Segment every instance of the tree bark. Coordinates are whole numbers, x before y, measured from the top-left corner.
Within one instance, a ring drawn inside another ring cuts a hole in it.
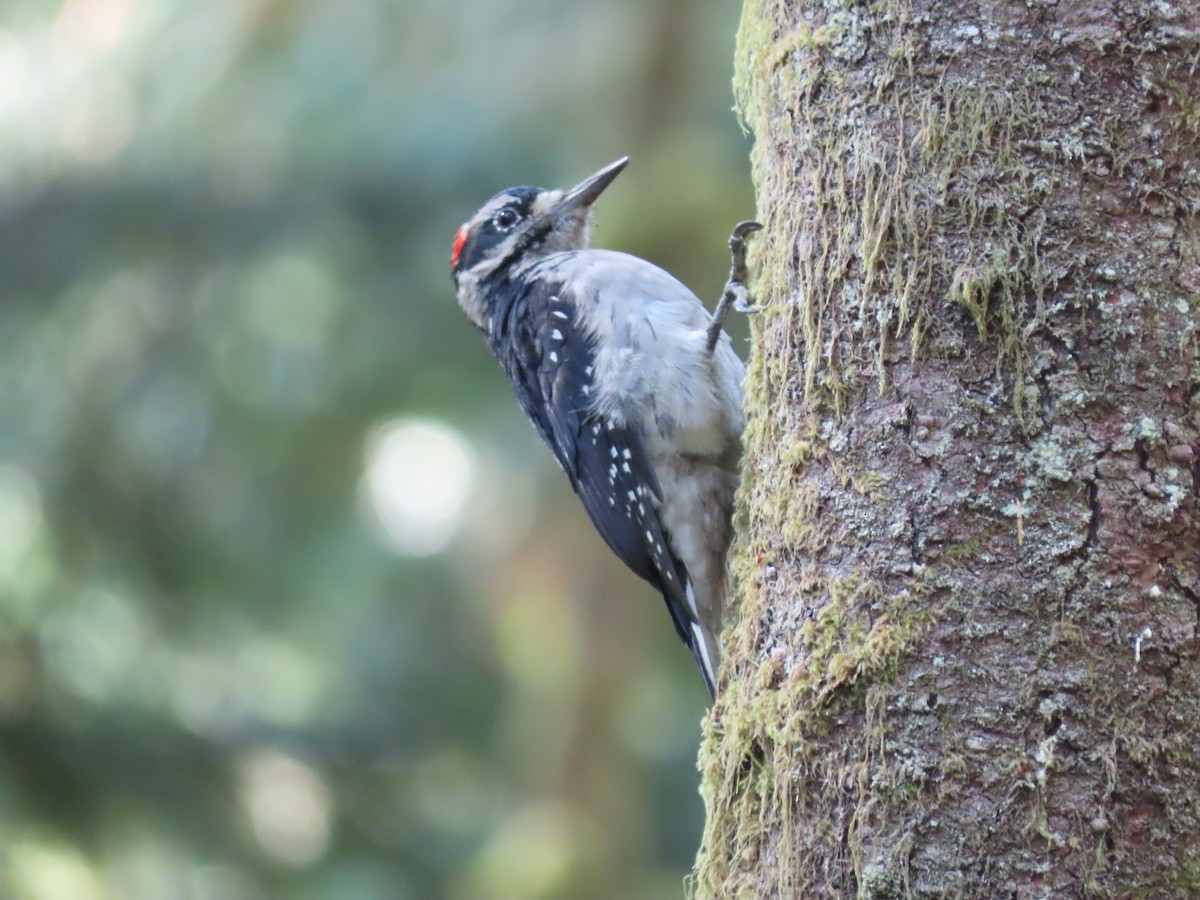
[[[738,106],[756,138],[753,162],[761,222],[752,292],[765,309],[755,320],[738,543],[730,567],[741,606],[725,636],[724,684],[708,721],[701,758],[708,822],[692,886],[695,897],[1200,897],[1200,368],[1196,351],[1200,318],[1200,13],[1195,2],[852,0],[747,0],[738,42]]]

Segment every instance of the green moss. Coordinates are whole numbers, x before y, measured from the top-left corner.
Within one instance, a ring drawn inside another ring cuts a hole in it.
[[[845,412],[854,394],[870,385],[885,387],[887,351],[898,341],[908,341],[910,357],[918,353],[937,305],[943,299],[963,307],[982,341],[996,346],[998,373],[1012,375],[1012,404],[1023,411],[1029,325],[1043,315],[1041,253],[1043,215],[1038,205],[1054,187],[1054,170],[1018,148],[1040,140],[1049,114],[1043,106],[1045,71],[1010,73],[1006,91],[947,76],[933,84],[914,78],[915,42],[903,27],[880,29],[877,40],[888,47],[890,68],[869,104],[852,91],[841,92],[842,69],[826,60],[861,52],[862,28],[834,14],[827,25],[815,28],[800,20],[786,34],[776,34],[774,22],[794,19],[790,13],[777,16],[772,0],[749,0],[744,7],[735,56],[734,91],[743,125],[760,137],[751,156],[765,229],[757,247],[762,276],[757,287],[769,309],[791,308],[783,333],[782,365],[769,373],[772,388],[783,386],[798,363],[807,404]],[[795,148],[794,166],[761,158],[767,144]],[[928,238],[934,232],[969,236],[955,245],[931,255]],[[798,169],[808,189],[797,191],[775,180]],[[891,124],[877,131],[858,126],[864,114]],[[1047,157],[1071,152],[1062,142],[1043,148]],[[907,12],[900,3],[890,21],[903,23]],[[806,102],[819,89],[821,103]],[[873,359],[862,353],[874,346]]]
[[[735,92],[742,121],[760,136],[752,155],[758,196],[773,198],[759,210],[766,227],[752,247],[753,294],[766,311],[751,324],[756,348],[766,337],[777,350],[769,359],[752,353],[746,395],[746,470],[739,501],[739,538],[730,562],[731,580],[739,602],[739,617],[724,637],[729,664],[737,667],[707,720],[700,762],[708,817],[691,892],[709,897],[738,896],[739,886],[756,883],[762,872],[756,849],[769,844],[785,854],[797,852],[785,831],[793,817],[779,812],[804,808],[806,777],[864,779],[865,773],[817,773],[813,768],[826,764],[808,751],[847,709],[865,710],[871,718],[875,746],[882,748],[887,734],[883,711],[901,660],[930,621],[916,594],[886,596],[880,584],[860,574],[824,585],[824,596],[814,596],[815,619],[800,623],[787,660],[762,650],[764,580],[779,548],[790,558],[798,549],[812,554],[836,539],[836,522],[816,514],[819,497],[805,479],[813,462],[829,465],[814,420],[796,426],[780,399],[798,388],[840,404],[873,367],[869,361],[846,373],[824,365],[819,352],[831,305],[843,298],[806,287],[836,283],[803,253],[808,277],[796,292],[794,263],[798,241],[811,232],[795,210],[777,202],[787,186],[772,182],[779,167],[764,164],[769,96],[777,88],[799,98],[827,75],[822,54],[835,52],[854,36],[837,28],[811,29],[802,24],[778,37],[772,25],[774,0],[749,0],[744,6],[736,56]],[[894,278],[889,259],[898,247],[890,219],[898,215],[899,202],[880,171],[870,196],[872,227],[853,236],[877,278]],[[781,896],[798,896],[799,886],[788,883],[817,862],[782,857],[771,862]],[[923,320],[914,295],[920,280],[908,273],[903,320],[914,336],[923,333]],[[853,185],[822,192],[826,214],[850,215]],[[849,474],[842,480],[854,491],[869,496],[882,482],[877,476]],[[918,784],[897,774],[895,792],[912,800],[921,790]],[[755,544],[746,534],[772,535],[781,543]],[[766,836],[767,823],[782,823],[785,833]],[[892,876],[886,868],[877,872],[881,892]]]
[[[1173,891],[1175,896],[1184,897],[1200,896],[1200,852],[1194,847],[1187,847],[1177,869],[1167,873],[1166,883]]]
[[[807,751],[849,707],[867,710],[875,746],[884,746],[887,686],[897,674],[899,662],[930,622],[917,596],[885,596],[879,584],[859,575],[829,584],[829,595],[814,619],[803,624],[797,634],[801,664],[787,672],[776,656],[763,661],[743,649],[758,643],[761,618],[756,613],[754,588],[764,562],[741,548],[732,562],[736,583],[748,592],[739,622],[725,639],[739,665],[756,665],[754,672],[741,672],[731,679],[707,722],[701,765],[704,775],[703,792],[709,813],[693,889],[705,896],[728,896],[740,866],[754,872],[758,862],[747,854],[762,844],[764,822],[789,820],[778,812],[803,803],[803,779],[784,776],[815,756]],[[898,798],[913,803],[923,787],[913,779],[896,775],[893,788]],[[794,859],[779,859],[779,872],[802,873],[806,868]],[[772,843],[785,850],[791,845],[786,839]],[[873,607],[883,611],[869,617],[863,610]]]
[[[987,539],[985,535],[979,534],[972,537],[965,541],[947,544],[945,551],[946,556],[953,560],[971,559],[977,555],[980,550],[985,544]]]

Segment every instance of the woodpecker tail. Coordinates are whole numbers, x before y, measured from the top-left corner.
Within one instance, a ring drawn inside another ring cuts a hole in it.
[[[698,621],[691,621],[690,626],[690,631],[688,643],[710,695],[710,699],[715,700],[717,670],[719,663],[719,649],[716,641]]]
[[[689,609],[687,632],[684,637],[701,673],[711,699],[715,700],[716,694],[717,675],[720,659],[719,633],[713,630],[702,621],[693,586],[690,580],[686,583],[686,597]]]

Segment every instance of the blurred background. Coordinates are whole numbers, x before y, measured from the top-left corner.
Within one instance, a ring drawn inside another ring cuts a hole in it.
[[[730,72],[738,3],[509,0],[5,0],[0,9],[0,896],[2,900],[678,898],[703,825],[695,758],[706,692],[658,597],[609,555],[452,295],[447,262],[454,229],[494,192],[513,183],[568,185],[626,152],[634,161],[599,204],[596,244],[635,252],[671,269],[711,304],[725,280],[729,227],[754,213],[744,138],[731,111]]]

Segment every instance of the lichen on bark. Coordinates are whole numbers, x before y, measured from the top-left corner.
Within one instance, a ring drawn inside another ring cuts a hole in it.
[[[763,230],[753,254],[759,303],[747,395],[746,467],[731,572],[740,606],[727,636],[726,682],[707,722],[701,765],[708,822],[692,885],[696,897],[906,896],[1174,896],[1200,872],[1200,665],[1196,635],[1200,600],[1200,386],[1196,326],[1200,313],[1200,151],[1200,11],[1173,3],[998,2],[963,3],[747,0],[737,42],[735,96],[755,143],[752,159]]]

